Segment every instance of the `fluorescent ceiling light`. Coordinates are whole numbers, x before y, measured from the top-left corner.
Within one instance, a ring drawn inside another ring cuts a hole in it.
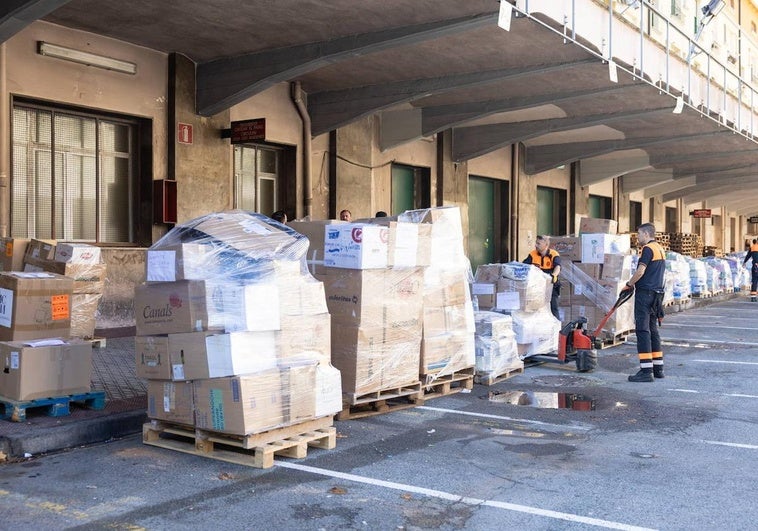
[[[38,43],[38,54],[73,62],[132,75],[136,74],[137,65],[134,63],[73,49],[40,41]]]

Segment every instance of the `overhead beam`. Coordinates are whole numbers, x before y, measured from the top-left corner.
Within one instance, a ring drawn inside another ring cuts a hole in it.
[[[671,113],[672,107],[668,106],[664,108],[633,110],[622,112],[614,112],[585,116],[549,119],[520,122],[492,124],[457,128],[453,129],[452,152],[453,161],[461,162],[483,155],[505,146],[535,138],[550,133],[560,132],[600,125],[605,125],[631,118],[647,117],[665,113]]]
[[[643,197],[647,199],[658,196],[661,196],[668,193],[690,187],[696,184],[696,176],[689,176],[691,177],[673,180],[652,186],[646,187],[644,190]]]
[[[621,176],[621,187],[622,193],[627,194],[639,191],[651,186],[654,186],[661,183],[669,181],[673,179],[673,171],[669,170],[658,170],[654,168],[643,169]],[[583,168],[584,161],[581,162]]]
[[[597,59],[587,59],[579,61],[557,64],[464,73],[431,78],[424,78],[331,91],[316,92],[308,94],[308,108],[312,123],[312,131],[314,136],[333,130],[363,117],[391,107],[433,94],[465,88],[470,88],[496,81],[507,81],[537,75],[554,74],[583,65],[597,63]]]
[[[652,137],[644,137],[620,140],[609,140],[556,144],[526,147],[525,169],[528,174],[535,174],[582,159],[596,156],[620,150],[633,149],[640,149],[690,140],[710,137],[732,132],[727,130],[718,130],[686,135],[672,135]]]
[[[664,202],[682,198],[681,199],[693,202],[702,201],[714,196],[734,192],[745,194],[744,187],[739,185],[750,185],[758,183],[758,176],[752,178],[744,177],[738,177],[727,180],[713,180],[712,182],[704,183],[700,182],[689,188],[664,194],[661,198]],[[733,188],[738,185],[737,189]],[[758,203],[758,198],[755,199]]]
[[[584,187],[618,177],[650,167],[650,163],[648,155],[642,150],[626,150],[581,160],[579,179],[580,186]]]
[[[199,64],[196,71],[196,103],[198,115],[208,116],[218,113],[280,82],[287,81],[325,66],[345,59],[414,44],[495,24],[498,13],[492,13],[444,21],[388,29],[376,32],[347,36],[327,41],[305,44],[231,57],[227,57]]]
[[[668,154],[651,156],[651,163],[656,166],[665,166],[665,167],[682,165],[688,163],[703,160],[708,161],[716,159],[727,158],[733,159],[735,156],[755,154],[758,159],[758,145],[751,148],[743,150],[733,150],[727,149],[723,151],[704,151],[692,152],[684,154]]]
[[[71,0],[4,0],[0,5],[0,44],[8,40],[33,22],[47,15],[67,3]]]

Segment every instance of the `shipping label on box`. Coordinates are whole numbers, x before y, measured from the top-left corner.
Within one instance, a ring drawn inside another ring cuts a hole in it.
[[[78,243],[57,243],[55,249],[54,260],[58,262],[69,262],[83,264],[97,264],[101,262],[101,251],[99,247],[91,245]]]
[[[324,260],[326,266],[330,267],[354,269],[378,269],[387,267],[389,228],[378,225],[349,223],[341,225],[333,225],[325,227]]]
[[[154,380],[149,380],[147,388],[148,408],[147,413],[148,417],[187,425],[194,425],[194,402],[192,382],[177,382]]]
[[[49,260],[54,260],[55,255],[56,241],[54,240],[47,240],[31,239],[27,245],[25,256],[33,258],[39,258]]]

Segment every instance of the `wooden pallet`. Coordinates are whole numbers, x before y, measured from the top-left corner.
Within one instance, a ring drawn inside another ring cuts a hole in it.
[[[693,298],[711,298],[713,295],[713,293],[709,291],[704,291],[700,292],[694,293],[691,294]]]
[[[428,382],[424,385],[424,399],[430,399],[448,395],[459,392],[465,389],[472,389],[474,384],[475,367],[472,367],[456,371],[448,375],[429,374],[422,377]]]
[[[343,410],[337,414],[337,420],[348,420],[388,413],[397,410],[405,409],[423,405],[424,401],[423,392],[421,388],[421,382],[414,383],[395,388],[387,389],[361,394],[343,394]]]
[[[524,366],[519,367],[514,367],[503,370],[499,372],[479,373],[475,374],[474,379],[474,383],[489,386],[498,383],[518,374],[524,373]]]
[[[57,417],[70,415],[70,405],[74,403],[93,410],[101,410],[105,408],[106,395],[104,391],[94,391],[94,392],[75,394],[56,397],[51,397],[20,401],[0,397],[0,419],[6,419],[15,422],[25,422],[27,410],[40,409],[46,416]]]
[[[609,334],[604,333],[604,335],[597,339],[600,339],[600,343],[599,348],[604,349],[616,346],[625,343],[627,339],[630,335],[634,333],[634,330],[623,331],[612,336]]]
[[[149,445],[247,466],[259,468],[269,468],[274,465],[274,455],[301,459],[307,456],[308,447],[313,447],[330,450],[336,447],[336,430],[333,426],[333,417],[329,416],[255,434],[240,436],[231,435],[194,428],[183,425],[153,420],[143,425],[143,443]]]

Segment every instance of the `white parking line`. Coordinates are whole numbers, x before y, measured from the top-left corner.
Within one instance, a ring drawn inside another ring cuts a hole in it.
[[[611,529],[617,529],[631,531],[646,531],[650,529],[617,522],[593,518],[572,514],[505,502],[473,498],[436,490],[405,484],[387,481],[346,473],[308,466],[290,462],[289,461],[275,461],[276,466],[348,481],[360,483],[432,497],[474,506],[485,506],[571,522],[581,523]]]
[[[720,329],[741,330],[744,331],[754,331],[758,330],[758,328],[753,328],[741,326],[731,326],[715,325],[709,322],[708,327],[709,330]],[[691,324],[666,322],[664,321],[663,327],[694,328],[702,328],[704,324],[700,323],[695,323]]]
[[[696,359],[691,361],[703,363],[712,363],[725,364],[748,365],[758,365],[758,362],[735,361],[721,360],[712,360]]]
[[[695,394],[706,394],[710,396],[714,396],[714,395],[730,397],[739,398],[758,398],[758,395],[753,395],[737,393],[714,393],[710,391],[706,392],[696,391],[698,390],[672,388],[668,391]]]
[[[425,410],[469,416],[509,421],[513,421],[549,427],[556,427],[565,429],[588,430],[592,428],[592,426],[577,424],[563,425],[565,424],[554,424],[533,420],[503,416],[488,414],[455,410],[451,409],[439,408],[427,406],[418,406],[413,409],[416,410]]]
[[[758,445],[754,445],[737,443],[732,443],[719,441],[701,440],[700,442],[704,443],[709,444],[724,446],[754,450],[758,450]]]

